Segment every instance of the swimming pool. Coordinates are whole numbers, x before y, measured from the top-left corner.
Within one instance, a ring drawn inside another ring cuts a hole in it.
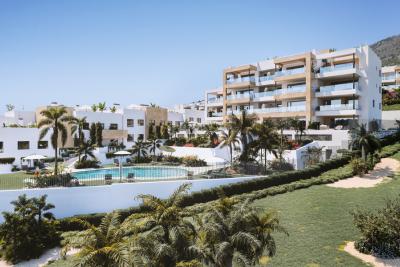
[[[136,166],[134,167],[124,167],[122,170],[122,177],[127,178],[129,174],[134,174],[134,179],[145,180],[163,180],[170,179],[183,178],[187,176],[187,170],[180,168],[175,167],[153,166]],[[75,172],[71,175],[79,180],[91,180],[104,179],[106,175],[111,175],[113,179],[120,179],[119,168],[109,168],[105,169],[101,169]]]

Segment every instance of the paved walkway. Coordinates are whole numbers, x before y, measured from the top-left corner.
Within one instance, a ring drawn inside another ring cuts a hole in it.
[[[344,250],[345,251],[351,255],[359,259],[376,267],[400,267],[400,258],[388,259],[379,258],[371,255],[364,254],[355,249],[354,244],[354,242],[348,242],[345,247]]]

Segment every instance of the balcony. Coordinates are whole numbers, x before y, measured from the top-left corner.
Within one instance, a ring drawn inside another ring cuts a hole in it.
[[[344,116],[359,115],[360,111],[360,109],[358,103],[355,103],[353,107],[353,104],[345,104],[325,105],[319,106],[319,110],[316,111],[315,115],[318,116]]]
[[[207,118],[216,118],[223,117],[223,112],[212,112],[211,114],[207,114]]]
[[[226,80],[227,86],[229,88],[241,88],[253,85],[255,85],[255,77],[253,76],[246,76],[248,77],[235,78],[231,78]]]
[[[232,94],[227,96],[227,100],[231,103],[235,103],[246,102],[250,101],[252,99],[253,93],[247,92],[246,93],[240,94]]]
[[[296,80],[301,79],[305,77],[305,68],[303,67],[299,67],[301,68],[298,68],[283,70],[275,72],[274,76],[274,80],[277,81],[292,80]]]
[[[291,94],[304,93],[306,92],[306,85],[296,85],[298,86],[294,86],[283,89],[279,89],[271,91],[262,92],[258,93],[254,93],[253,97],[254,101],[274,101],[276,97],[277,98],[285,98],[290,97]]]
[[[211,98],[207,100],[207,105],[212,106],[218,106],[223,104],[223,99],[222,97],[218,97],[216,98]]]
[[[358,74],[356,75],[360,76],[360,74],[356,66],[352,63],[345,63],[343,64],[339,64],[331,66],[322,67],[319,69],[319,73],[315,76],[318,78],[327,78],[339,76],[347,76],[351,77],[354,74]]]
[[[300,106],[282,107],[264,108],[253,109],[252,111],[255,113],[279,113],[298,112],[302,112],[306,111],[306,107],[302,105]]]
[[[319,88],[319,92],[316,92],[316,97],[332,97],[336,96],[355,95],[359,95],[360,93],[358,84],[357,82],[355,83],[349,83],[332,85],[326,86],[322,86]]]
[[[395,78],[396,80],[396,75],[394,74],[390,74],[392,75],[383,75],[382,77],[382,81],[385,82],[394,82]]]

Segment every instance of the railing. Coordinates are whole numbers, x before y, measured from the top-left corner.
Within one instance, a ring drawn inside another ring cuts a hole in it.
[[[241,99],[251,98],[253,95],[253,93],[249,93],[249,92],[247,93],[240,94],[236,94],[228,95],[227,98],[228,100]]]
[[[282,107],[264,108],[254,109],[252,110],[256,113],[272,113],[289,112],[299,112],[307,110],[305,106],[292,106],[290,107]]]
[[[353,104],[344,104],[328,105],[324,105],[319,107],[320,109],[320,111],[330,111],[347,110],[355,110],[359,109],[358,103],[355,103],[353,107]]]
[[[254,93],[254,98],[259,98],[271,96],[276,96],[294,93],[304,93],[306,90],[306,85],[299,85],[295,86],[283,89],[279,89],[271,91],[262,92],[258,93]]]
[[[344,64],[340,64],[332,66],[322,67],[319,69],[320,73],[324,73],[329,72],[341,70],[351,69],[355,68],[354,64],[352,63],[346,63]]]
[[[268,81],[273,80],[275,77],[275,75],[269,75],[265,76],[260,76],[259,78],[259,82]]]
[[[320,92],[325,93],[336,91],[347,90],[351,90],[358,89],[358,83],[347,83],[343,84],[339,84],[326,86],[321,86],[320,88]]]
[[[396,79],[396,75],[394,74],[390,75],[383,75],[382,78],[383,81],[389,80],[393,80]]]
[[[222,103],[223,99],[224,98],[210,98],[212,99],[209,99],[208,98],[207,103],[211,104],[214,103]]]
[[[249,76],[247,77],[243,77],[239,78],[229,79],[226,81],[228,85],[229,84],[239,83],[250,82],[255,82],[255,77],[253,76]]]
[[[208,117],[218,117],[223,117],[223,112],[214,112],[210,115],[212,116],[209,115],[211,114],[208,114]]]
[[[289,75],[300,74],[305,72],[305,68],[303,67],[299,68],[297,68],[285,70],[282,70],[275,73],[276,78],[277,77]]]

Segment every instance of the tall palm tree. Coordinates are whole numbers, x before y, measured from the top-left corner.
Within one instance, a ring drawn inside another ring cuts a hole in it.
[[[80,145],[84,140],[84,135],[83,131],[84,127],[87,123],[86,119],[88,118],[86,116],[82,118],[75,118],[77,117],[71,118],[72,119],[68,122],[71,126],[72,124],[71,131],[71,135],[75,134],[76,132],[78,133],[78,137],[79,143]]]
[[[75,266],[84,266],[95,267],[99,266],[110,267],[130,266],[127,244],[123,239],[124,233],[120,226],[120,219],[118,213],[114,212],[106,215],[103,219],[99,227],[96,227],[89,225],[89,229],[83,232],[83,235],[78,235],[70,240],[66,247],[81,246],[82,248],[77,255],[77,261]]]
[[[142,138],[138,139],[137,140],[132,147],[134,155],[135,154],[137,154],[138,161],[142,157],[147,157],[147,151],[149,147],[149,145],[146,141],[145,143]]]
[[[358,122],[355,127],[350,131],[351,135],[351,142],[350,144],[352,149],[361,149],[361,154],[363,159],[366,160],[367,158],[367,154],[372,153],[376,152],[375,151],[380,149],[380,141],[373,135],[368,132],[365,124],[363,124],[359,125]]]
[[[296,117],[292,118],[289,118],[289,125],[294,128],[294,129],[296,133],[299,137],[299,142],[301,142],[302,138],[303,135],[306,129],[305,126],[306,126],[305,121],[303,121]]]
[[[218,134],[217,136],[216,131],[218,131],[219,127],[217,124],[213,123],[209,124],[204,125],[202,129],[204,130],[206,134],[209,138],[211,144],[213,144],[214,140],[216,140],[218,138]]]
[[[283,133],[284,129],[286,129],[290,124],[289,120],[288,119],[282,120],[284,119],[277,119],[274,124],[279,132],[279,144],[277,147],[277,156],[282,163],[283,159],[283,153],[285,149],[285,137]]]
[[[93,152],[95,148],[94,144],[92,140],[86,140],[88,141],[83,141],[79,146],[77,150],[78,157],[79,157],[78,161],[80,162],[82,159],[82,161],[86,161],[88,158],[89,157],[95,160],[96,160],[96,158]]]
[[[233,161],[233,151],[240,143],[240,139],[239,139],[237,131],[236,131],[232,129],[228,129],[227,131],[223,131],[221,134],[222,145],[220,146],[223,147],[228,146],[230,154],[230,161],[232,167]]]
[[[71,121],[72,117],[68,115],[65,107],[50,107],[44,110],[39,113],[44,117],[38,124],[38,128],[41,128],[39,139],[40,141],[46,136],[50,129],[52,129],[51,142],[55,152],[55,165],[54,172],[56,176],[58,173],[58,141],[61,136],[61,143],[63,147],[67,140],[68,134],[67,129],[64,123]]]
[[[251,145],[257,152],[261,152],[260,155],[261,162],[264,158],[264,162],[263,163],[266,172],[267,166],[267,152],[274,154],[276,157],[276,152],[274,149],[278,146],[279,142],[279,138],[275,128],[271,120],[267,120],[260,124],[255,124],[253,127],[252,132],[256,137],[257,139],[253,141]]]
[[[227,128],[231,128],[239,134],[240,136],[241,141],[243,149],[241,157],[243,160],[247,160],[248,156],[248,145],[253,139],[251,133],[252,127],[255,123],[256,117],[255,115],[249,115],[246,110],[242,110],[242,112],[240,116],[239,117],[233,114],[229,116],[229,121],[231,121],[227,124]]]
[[[150,153],[153,153],[154,158],[156,155],[156,149],[160,147],[162,142],[160,141],[162,140],[156,139],[150,139],[149,141],[148,139],[149,146],[150,144],[150,150],[149,148]]]

